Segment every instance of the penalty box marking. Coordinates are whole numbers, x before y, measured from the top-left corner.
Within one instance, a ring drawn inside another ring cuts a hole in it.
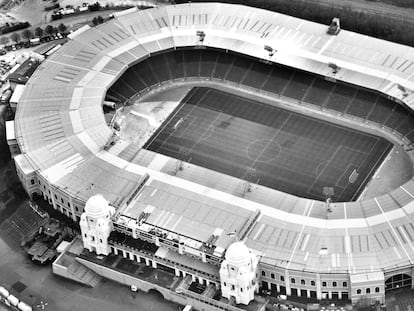
[[[307,193],[314,195],[319,195],[319,193],[315,193],[313,192],[313,188],[323,174],[332,162],[334,158],[338,155],[338,152],[342,149],[346,150],[347,149],[352,152],[361,154],[363,156],[362,160],[365,159],[368,154],[364,152],[359,151],[352,148],[341,145],[339,146],[338,146],[334,153],[328,160],[321,162],[322,163],[327,163],[319,173],[316,170],[315,172],[317,175],[310,187],[307,189]],[[359,169],[361,165],[355,165],[354,163],[350,163],[343,172],[339,178],[337,178],[334,186],[338,187],[339,188],[344,189],[344,188],[343,184],[342,186],[339,185],[345,173],[346,173],[350,166],[354,166],[356,168],[354,169]],[[315,170],[319,168],[321,166],[319,165],[318,165]],[[349,183],[344,187],[346,188]]]

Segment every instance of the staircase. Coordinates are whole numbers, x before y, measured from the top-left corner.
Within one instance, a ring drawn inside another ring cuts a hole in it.
[[[93,271],[81,264],[77,262],[73,262],[67,269],[69,275],[70,274],[72,278],[72,279],[91,287],[95,287],[99,282],[101,280],[101,276],[97,274]]]
[[[206,288],[202,294],[204,296],[209,298],[213,298],[216,292],[216,289],[214,284],[210,283]]]
[[[191,284],[192,282],[192,277],[189,275],[188,275],[180,282],[175,291],[178,292],[181,290],[187,290]]]

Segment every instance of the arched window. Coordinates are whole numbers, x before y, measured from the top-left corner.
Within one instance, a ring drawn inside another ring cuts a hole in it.
[[[275,274],[273,273],[271,273],[271,278],[274,279],[275,278]]]
[[[280,281],[284,282],[284,276],[280,276]]]
[[[337,287],[337,282],[334,281],[332,284],[333,287]]]
[[[315,281],[313,280],[311,280],[311,286],[315,286]]]
[[[366,288],[366,294],[370,294],[370,288]]]
[[[322,283],[323,288],[324,287],[328,286],[327,285],[327,284],[324,280]]]
[[[361,289],[357,289],[357,294],[361,294]]]
[[[293,278],[291,278],[291,283],[294,284],[295,284],[295,279]]]
[[[376,293],[379,293],[380,292],[380,288],[378,287],[376,287],[375,290]]]
[[[301,280],[301,285],[305,285],[306,284],[304,279]]]
[[[261,272],[262,276],[266,276],[266,275],[265,271],[263,271]]]
[[[347,282],[343,282],[343,287],[347,287]]]

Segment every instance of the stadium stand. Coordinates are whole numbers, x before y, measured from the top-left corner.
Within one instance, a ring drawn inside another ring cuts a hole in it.
[[[245,86],[276,99],[281,96],[311,107],[373,123],[376,127],[406,144],[414,141],[413,118],[414,61],[412,48],[363,36],[343,30],[335,37],[326,35],[327,27],[281,14],[243,6],[214,3],[192,3],[115,15],[114,19],[93,28],[86,27],[70,35],[70,41],[41,64],[29,81],[17,109],[15,123],[16,137],[22,153],[15,158],[18,175],[29,195],[40,194],[56,209],[78,221],[87,199],[96,194],[102,194],[117,210],[136,187],[139,179],[147,173],[151,175],[151,186],[146,186],[143,191],[155,193],[139,200],[130,213],[144,210],[147,205],[157,206],[156,213],[170,229],[185,230],[190,238],[208,240],[218,227],[221,233],[215,242],[218,262],[231,242],[230,230],[240,230],[241,226],[258,208],[261,212],[245,239],[247,246],[260,256],[261,287],[275,287],[277,292],[300,293],[305,290],[307,296],[331,297],[342,291],[344,298],[381,300],[385,291],[394,289],[400,283],[388,281],[396,275],[411,275],[414,264],[414,234],[412,222],[414,191],[414,181],[410,180],[385,196],[354,202],[333,202],[329,214],[326,202],[311,200],[260,187],[243,197],[229,184],[235,184],[234,178],[200,169],[199,174],[175,176],[149,167],[159,155],[144,151],[133,163],[126,161],[139,151],[127,148],[121,157],[104,149],[113,132],[108,127],[102,112],[102,102],[106,95],[126,102],[167,81],[202,80],[226,81],[231,86]],[[178,220],[185,210],[187,214],[179,227],[168,224],[168,219]],[[263,47],[271,43],[275,51],[273,56]],[[215,200],[207,208],[200,204],[206,200]],[[197,31],[206,32],[202,44]],[[335,74],[332,69],[333,61],[340,68]],[[119,244],[130,245],[124,240],[113,240]],[[368,287],[371,295],[362,295]],[[403,286],[413,286],[411,281]]]
[[[262,63],[240,55],[233,54],[218,50],[181,49],[173,52],[160,53],[139,63],[128,69],[125,73],[108,91],[109,96],[118,97],[122,102],[142,92],[147,88],[173,79],[194,78],[211,78],[229,81],[290,98],[316,106],[377,123],[379,127],[385,126],[408,138],[413,136],[414,119],[412,111],[372,91],[348,84],[333,83],[317,76],[291,68]]]

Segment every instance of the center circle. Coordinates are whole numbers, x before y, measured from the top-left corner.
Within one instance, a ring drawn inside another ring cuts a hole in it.
[[[259,162],[269,162],[277,158],[281,151],[281,147],[279,143],[275,141],[267,139],[260,139],[252,142],[248,145],[247,150],[247,154],[248,158],[254,161]]]

